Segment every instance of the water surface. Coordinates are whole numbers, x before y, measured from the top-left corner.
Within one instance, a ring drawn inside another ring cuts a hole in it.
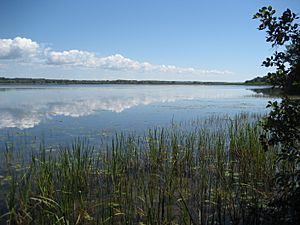
[[[266,113],[265,105],[270,98],[255,94],[251,89],[258,87],[219,85],[215,86],[195,85],[81,85],[37,86],[7,86],[0,86],[0,145],[10,141],[21,141],[27,144],[36,141],[41,141],[47,144],[56,144],[65,143],[73,140],[77,137],[86,137],[92,142],[98,143],[101,137],[111,136],[116,132],[143,132],[149,128],[167,126],[172,122],[177,122],[193,120],[203,120],[213,115],[227,115],[231,116],[241,112],[254,113]]]

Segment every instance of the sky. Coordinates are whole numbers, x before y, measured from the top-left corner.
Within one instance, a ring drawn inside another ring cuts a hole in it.
[[[105,80],[126,79],[149,80],[183,80],[206,81],[242,81],[267,74],[268,69],[261,66],[262,61],[274,51],[269,44],[265,42],[265,32],[256,30],[260,22],[252,19],[253,15],[263,6],[271,5],[280,13],[289,8],[296,13],[300,13],[300,0],[226,0],[127,0],[50,0],[0,0],[0,77],[21,77],[67,79],[90,79]]]

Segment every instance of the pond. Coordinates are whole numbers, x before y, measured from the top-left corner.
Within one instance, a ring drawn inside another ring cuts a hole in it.
[[[167,126],[175,122],[198,120],[204,120],[212,116],[220,116],[224,115],[231,116],[241,112],[262,114],[267,112],[266,105],[271,98],[262,94],[258,94],[252,90],[263,87],[228,85],[70,85],[44,86],[2,85],[0,89],[0,142],[1,150],[7,142],[25,145],[41,142],[46,145],[69,143],[80,136],[86,138],[93,143],[99,143],[100,139],[111,136],[118,132],[133,132],[142,133],[149,128]]]

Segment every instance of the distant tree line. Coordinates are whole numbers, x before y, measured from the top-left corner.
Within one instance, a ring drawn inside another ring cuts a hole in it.
[[[262,76],[264,77],[257,76],[259,77],[256,77],[250,80],[246,80],[245,83],[245,84],[249,84],[264,85],[269,85],[270,83],[270,81],[267,76]]]
[[[116,80],[76,80],[60,79],[56,79],[34,78],[10,78],[0,77],[0,84],[28,84],[37,85],[60,84],[64,85],[75,84],[138,84],[161,85],[240,85],[245,83],[231,82],[211,82],[189,81],[173,81],[151,80],[120,80],[122,79]]]

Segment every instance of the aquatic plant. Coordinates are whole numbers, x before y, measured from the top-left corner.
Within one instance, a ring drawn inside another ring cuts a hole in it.
[[[245,114],[241,114],[234,119],[222,118],[213,119],[208,122],[214,129],[206,128],[202,126],[187,129],[174,125],[170,128],[164,128],[150,129],[144,136],[116,134],[112,141],[101,146],[90,147],[85,141],[76,140],[72,146],[61,147],[55,151],[46,151],[43,146],[38,152],[31,151],[32,156],[30,162],[20,160],[19,155],[15,158],[12,148],[7,148],[3,154],[5,165],[1,182],[1,198],[5,193],[6,209],[0,220],[0,222],[10,224],[197,224],[259,224],[260,212],[265,206],[267,197],[271,194],[273,185],[275,155],[272,150],[265,153],[260,143],[259,137],[262,131],[256,122],[257,116],[250,117]],[[225,122],[219,127],[213,122]]]

